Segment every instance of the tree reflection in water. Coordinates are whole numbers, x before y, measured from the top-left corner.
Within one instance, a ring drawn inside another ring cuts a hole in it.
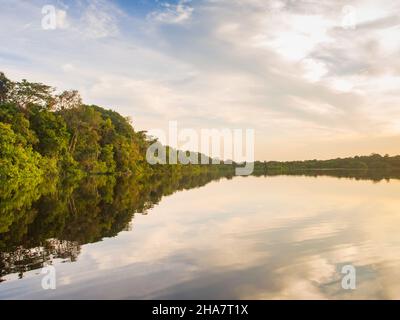
[[[4,276],[12,274],[22,278],[27,271],[39,269],[48,264],[52,264],[55,259],[60,259],[64,262],[72,262],[78,259],[81,245],[97,242],[106,237],[114,237],[120,232],[128,229],[135,214],[147,214],[148,210],[160,202],[161,198],[180,190],[201,187],[212,181],[224,178],[232,179],[234,170],[211,170],[194,174],[189,170],[178,175],[168,173],[139,180],[132,176],[91,176],[79,181],[49,181],[44,184],[38,185],[33,182],[22,186],[16,186],[4,184],[0,187],[0,282],[5,280]],[[324,170],[322,171],[309,171],[285,172],[284,175],[330,176],[355,179],[379,181],[400,178],[400,173],[383,171],[346,171]],[[255,172],[254,175],[266,177],[283,174],[279,172]]]
[[[182,173],[178,176],[171,174],[150,177],[139,181],[133,176],[91,176],[77,182],[66,181],[62,183],[58,181],[49,181],[42,185],[29,184],[22,187],[3,184],[0,190],[0,282],[5,280],[4,276],[11,274],[18,274],[19,279],[23,277],[25,272],[41,268],[52,263],[53,259],[60,259],[71,262],[76,260],[80,252],[81,245],[100,241],[103,237],[114,237],[120,232],[127,229],[136,213],[145,214],[160,201],[162,197],[180,190],[196,188],[204,185],[211,181],[223,178],[232,178],[233,173],[229,171],[214,170],[200,173],[195,175]]]

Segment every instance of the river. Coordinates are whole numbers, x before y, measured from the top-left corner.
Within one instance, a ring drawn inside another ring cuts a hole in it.
[[[9,224],[8,231],[1,234],[2,249],[0,299],[285,299],[400,299],[400,179],[364,179],[340,178],[333,176],[276,175],[256,177],[212,178],[197,184],[190,182],[173,190],[139,190],[117,182],[84,185],[63,198],[58,192],[35,198],[18,212],[24,216]],[[42,268],[50,265],[54,267],[56,289],[44,290]],[[355,288],[343,288],[343,266],[351,266],[355,273]],[[121,195],[115,189],[130,188],[129,193]]]

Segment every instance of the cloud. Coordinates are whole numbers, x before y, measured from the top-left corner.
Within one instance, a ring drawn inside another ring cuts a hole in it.
[[[85,101],[113,108],[134,119],[135,126],[141,129],[166,128],[169,120],[178,120],[181,127],[206,128],[254,128],[256,132],[256,157],[262,159],[328,158],[356,153],[386,152],[375,142],[367,149],[368,141],[382,141],[386,136],[392,143],[390,150],[395,150],[395,135],[399,133],[400,101],[398,94],[400,67],[398,56],[400,49],[400,20],[398,15],[400,4],[387,0],[380,2],[379,6],[373,1],[316,1],[208,0],[196,2],[181,1],[155,5],[148,11],[128,10],[125,3],[80,0],[69,2],[68,7],[56,5],[58,9],[67,12],[63,15],[66,27],[45,33],[40,27],[42,1],[20,2],[3,0],[6,5],[0,15],[1,24],[0,41],[8,44],[0,50],[1,65],[11,78],[25,78],[53,84],[61,89],[75,88],[81,91]],[[343,8],[346,4],[354,7],[357,14],[355,29],[342,28]],[[350,150],[347,146],[355,141],[359,143]],[[323,148],[327,144],[334,144],[335,148]]]
[[[64,72],[72,72],[76,71],[76,69],[74,65],[69,63],[62,65],[61,67]]]
[[[118,35],[119,31],[117,22],[120,14],[120,11],[113,6],[106,2],[102,0],[91,0],[85,10],[81,19],[81,23],[85,26],[85,35],[92,38],[103,38]]]
[[[177,4],[165,3],[162,5],[164,9],[154,11],[148,14],[148,19],[163,23],[170,24],[180,24],[185,22],[189,20],[193,14],[194,8],[189,5],[190,1],[186,0],[180,0]]]

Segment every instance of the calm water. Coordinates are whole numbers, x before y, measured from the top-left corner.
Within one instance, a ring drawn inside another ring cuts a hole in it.
[[[240,177],[212,181],[198,189],[195,182],[186,182],[186,186],[175,186],[176,189],[189,188],[180,192],[131,190],[128,196],[121,196],[117,193],[107,194],[108,183],[84,186],[65,199],[54,195],[42,197],[21,209],[28,216],[10,225],[11,230],[2,233],[2,280],[0,287],[0,298],[50,298],[151,299],[155,298],[188,299],[192,298],[217,299],[351,299],[355,298],[388,299],[400,298],[400,181],[395,179],[377,181],[330,177],[274,176],[270,177]],[[57,290],[42,290],[40,267],[51,262],[56,268]],[[341,267],[349,264],[356,268],[356,290],[344,290],[341,286]],[[144,193],[149,199],[142,201]],[[124,186],[117,182],[113,187]],[[22,235],[18,239],[16,229]]]

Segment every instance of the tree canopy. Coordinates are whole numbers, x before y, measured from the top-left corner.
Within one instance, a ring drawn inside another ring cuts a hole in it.
[[[8,79],[4,74],[0,72],[0,129],[2,133],[0,140],[2,147],[0,158],[2,165],[0,178],[14,178],[23,181],[29,171],[34,176],[38,178],[50,175],[60,177],[72,175],[99,174],[132,174],[138,177],[147,177],[161,173],[179,175],[190,169],[194,174],[202,170],[210,170],[209,166],[196,165],[186,169],[181,165],[149,165],[145,159],[147,149],[155,141],[142,131],[136,133],[129,118],[124,117],[114,111],[105,109],[99,106],[84,104],[78,92],[74,90],[68,91],[57,94],[55,89],[45,84],[30,82],[24,79],[20,82],[14,82]],[[219,169],[225,167],[221,165]]]

